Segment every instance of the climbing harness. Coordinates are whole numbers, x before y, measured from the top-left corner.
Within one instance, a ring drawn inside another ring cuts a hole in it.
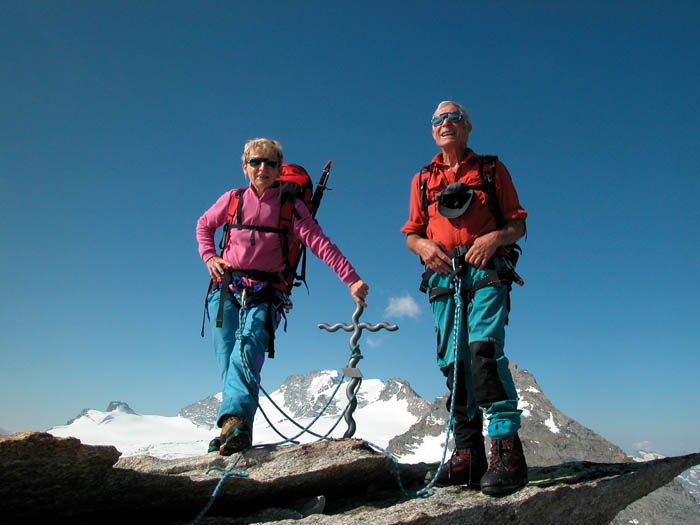
[[[285,322],[284,328],[286,332],[287,322],[286,314],[292,309],[292,303],[288,296],[280,292],[271,285],[274,281],[276,274],[254,270],[235,270],[227,267],[220,282],[212,282],[210,286],[210,292],[219,290],[220,295],[215,327],[221,328],[223,324],[224,305],[227,298],[240,308],[241,304],[236,298],[231,288],[250,299],[255,304],[266,303],[268,308],[265,325],[265,329],[269,337],[268,350],[268,357],[274,358],[275,348],[274,344],[275,338],[275,332],[272,320],[277,312]],[[244,278],[253,279],[258,284],[250,285],[245,283]],[[208,316],[208,309],[205,302],[205,311]],[[228,290],[228,294],[224,294],[224,290]]]
[[[496,287],[507,286],[506,306],[510,311],[510,293],[514,282],[521,286],[525,283],[515,270],[515,266],[508,256],[501,256],[505,267],[500,270],[496,269],[493,258],[486,264],[486,274],[468,289],[461,289],[460,294],[466,304],[471,301],[478,290],[490,286]],[[458,245],[452,250],[444,251],[450,257],[452,264],[452,271],[450,275],[450,280],[463,274],[466,270],[468,264],[464,258],[471,245]],[[428,294],[429,302],[433,302],[439,297],[452,294],[453,290],[449,287],[429,287],[429,281],[436,272],[430,268],[426,268],[419,287],[420,291]]]

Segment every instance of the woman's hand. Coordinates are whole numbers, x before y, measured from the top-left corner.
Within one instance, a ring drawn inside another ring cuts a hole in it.
[[[367,306],[364,300],[368,294],[368,286],[361,278],[350,286],[350,292],[352,296],[354,301],[359,304],[364,308],[368,307]]]
[[[224,259],[218,256],[212,256],[205,263],[209,273],[212,279],[216,280],[221,279],[225,270],[229,265]]]

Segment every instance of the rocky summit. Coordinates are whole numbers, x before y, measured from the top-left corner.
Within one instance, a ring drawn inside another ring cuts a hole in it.
[[[570,462],[551,466],[529,468],[529,485],[514,494],[496,499],[462,487],[436,488],[430,497],[411,498],[422,487],[421,478],[435,464],[394,465],[387,456],[370,448],[362,439],[332,440],[293,446],[263,446],[226,458],[213,454],[170,460],[141,456],[122,457],[114,447],[82,445],[76,438],[56,438],[46,433],[26,433],[0,436],[0,515],[12,522],[43,521],[81,523],[100,521],[155,520],[159,523],[186,523],[198,519],[202,523],[307,523],[311,524],[482,523],[501,521],[512,523],[608,523],[627,505],[674,479],[680,472],[700,463],[700,453],[645,462],[604,463]],[[400,472],[403,491],[399,488],[396,472]]]

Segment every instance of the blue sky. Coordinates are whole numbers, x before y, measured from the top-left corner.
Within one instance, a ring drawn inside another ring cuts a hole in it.
[[[223,191],[243,185],[239,159],[245,139],[264,135],[281,141],[287,160],[304,165],[316,180],[324,163],[332,158],[331,190],[325,197],[317,218],[372,288],[362,321],[399,323],[399,332],[363,335],[360,367],[366,377],[404,378],[429,401],[444,392],[444,381],[434,362],[434,338],[426,298],[417,291],[421,268],[398,231],[406,219],[410,178],[436,154],[428,120],[438,101],[455,98],[466,106],[474,123],[469,145],[481,153],[498,154],[508,167],[530,217],[520,270],[527,284],[515,290],[506,351],[511,360],[534,374],[545,393],[560,410],[629,451],[635,442],[649,441],[663,454],[697,451],[700,436],[698,295],[700,291],[698,233],[700,82],[697,30],[700,10],[696,2],[489,2],[319,2],[248,4],[233,2],[4,2],[0,6],[0,205],[2,209],[0,427],[12,431],[39,430],[61,424],[86,407],[104,409],[110,400],[124,400],[139,413],[173,415],[182,407],[219,390],[210,339],[199,335],[207,272],[195,249],[194,222]],[[271,391],[289,375],[346,365],[348,333],[322,333],[316,323],[348,321],[354,306],[344,285],[321,263],[313,259],[307,268],[310,294],[297,289],[287,332],[278,332],[277,358],[265,364],[262,383]],[[419,308],[410,316],[386,310],[398,297]]]

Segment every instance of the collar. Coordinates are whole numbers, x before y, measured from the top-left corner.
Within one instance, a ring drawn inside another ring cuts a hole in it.
[[[464,160],[460,162],[460,165],[469,163],[474,162],[478,159],[478,155],[470,148],[468,148],[466,156]],[[442,166],[448,166],[443,160],[443,154],[444,153],[440,152],[432,159],[432,163],[438,164]]]
[[[252,195],[255,199],[260,200],[278,199],[280,196],[280,186],[279,181],[275,181],[273,185],[265,190],[262,195],[263,196],[258,197],[256,190],[250,182],[246,191],[248,194]]]

